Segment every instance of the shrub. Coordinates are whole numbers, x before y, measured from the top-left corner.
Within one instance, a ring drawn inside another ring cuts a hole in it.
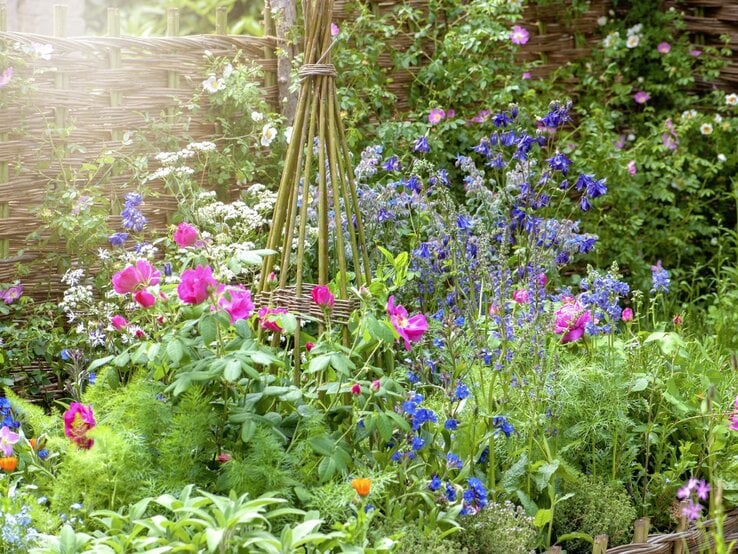
[[[513,505],[509,500],[503,503],[491,502],[487,507],[467,523],[461,539],[470,554],[526,554],[534,550],[537,540],[537,530],[533,523],[533,518],[526,515],[522,507]]]

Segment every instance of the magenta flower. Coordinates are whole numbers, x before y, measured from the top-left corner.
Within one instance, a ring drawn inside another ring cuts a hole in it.
[[[145,308],[149,308],[156,303],[156,297],[152,293],[145,289],[136,291],[134,295],[134,299],[141,307]]]
[[[13,71],[14,73],[13,67],[7,67],[0,75],[0,88],[2,88],[9,84],[13,76]]]
[[[340,29],[338,25],[332,22],[330,26],[330,32],[332,37],[336,37],[340,32]]]
[[[555,313],[555,321],[554,332],[558,334],[562,334],[561,344],[578,341],[584,334],[586,324],[591,321],[591,317],[578,300],[571,297],[566,297],[564,303]]]
[[[702,52],[701,50],[697,49],[693,49],[689,51],[689,54],[694,57],[698,57],[701,56]]]
[[[529,303],[530,299],[530,292],[526,289],[518,289],[513,292],[512,298],[515,302],[519,304],[525,304]]]
[[[335,303],[335,298],[328,287],[329,286],[324,285],[314,286],[311,291],[311,295],[313,300],[318,306],[329,309],[333,307]]]
[[[417,342],[421,340],[423,335],[428,328],[428,324],[425,315],[419,314],[409,317],[405,308],[401,305],[394,306],[394,296],[390,296],[388,300],[386,308],[392,324],[395,329],[404,341],[405,347],[408,352],[411,348],[411,343]]]
[[[622,321],[627,322],[625,323],[632,321],[634,317],[634,315],[633,310],[629,307],[627,307],[623,309],[621,316]]]
[[[252,301],[250,291],[241,285],[236,286],[221,286],[219,292],[221,296],[218,301],[218,306],[228,313],[232,324],[241,319],[248,319],[251,315],[255,307]]]
[[[73,402],[64,414],[64,425],[65,435],[68,437],[81,448],[88,449],[93,445],[93,439],[87,437],[87,432],[95,427],[96,423],[91,405],[85,406],[77,402]]]
[[[662,54],[666,54],[670,52],[671,48],[670,44],[667,42],[662,42],[657,45],[657,51]]]
[[[135,264],[128,266],[120,272],[113,275],[112,282],[114,290],[119,294],[124,294],[133,292],[136,290],[143,289],[149,286],[158,284],[160,279],[160,272],[145,259],[138,259]]]
[[[446,112],[446,118],[449,119],[453,119],[456,115],[456,113],[454,109],[448,109]]]
[[[690,521],[694,521],[700,518],[703,507],[699,504],[694,502],[690,499],[687,505],[683,507],[682,511],[682,515],[686,516]]]
[[[523,80],[530,80],[532,77],[530,72],[523,72],[522,77]]]
[[[218,289],[218,282],[213,278],[211,266],[205,266],[199,265],[194,269],[189,269],[183,272],[177,291],[180,299],[185,303],[195,305],[202,303],[209,296],[210,292]]]
[[[509,38],[513,44],[519,45],[523,45],[527,43],[529,39],[529,32],[524,28],[515,24],[512,29],[510,33]]]
[[[173,235],[173,239],[180,248],[185,248],[194,245],[198,238],[198,232],[196,228],[185,222],[181,222],[178,226]]]
[[[690,484],[688,484],[679,488],[677,492],[677,497],[678,499],[683,500],[691,496],[691,492],[692,490],[689,485]]]
[[[435,108],[430,111],[428,116],[428,120],[430,124],[438,124],[446,117],[446,113],[443,109],[439,108]]]
[[[350,389],[352,394],[357,396],[361,394],[361,387],[359,383],[355,383]]]
[[[547,282],[547,277],[545,273],[539,273],[536,278],[536,280],[539,286],[544,287],[546,286]]]
[[[627,165],[628,173],[632,176],[636,175],[637,171],[637,168],[635,160],[630,160]]]
[[[698,498],[703,501],[708,501],[709,493],[711,489],[710,484],[703,480],[700,480],[696,487],[695,492]]]
[[[281,333],[283,329],[277,320],[280,315],[288,313],[286,308],[269,308],[265,306],[258,311],[259,323],[262,328],[277,333]]]
[[[373,381],[372,382],[370,386],[370,387],[373,392],[376,392],[380,390],[381,384],[380,380],[378,379]]]
[[[472,122],[479,123],[483,123],[488,120],[491,114],[491,111],[487,109],[482,109],[478,114],[473,117],[472,118]]]
[[[648,92],[644,91],[638,91],[633,95],[634,101],[638,104],[644,104],[650,99],[650,95]]]
[[[113,326],[116,330],[121,330],[125,328],[128,324],[127,320],[121,315],[117,314],[112,317],[110,321]]]
[[[17,443],[19,439],[19,435],[10,430],[9,426],[3,426],[0,430],[0,449],[5,457],[12,456],[13,452],[13,445]]]

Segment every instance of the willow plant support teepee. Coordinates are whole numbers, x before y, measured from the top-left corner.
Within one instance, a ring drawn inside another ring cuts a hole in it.
[[[331,32],[333,0],[304,0],[303,17],[305,24],[304,62],[299,71],[301,85],[292,136],[287,152],[268,240],[267,247],[278,253],[264,258],[259,289],[264,295],[268,294],[270,274],[278,267],[279,273],[278,288],[268,295],[273,305],[288,295],[292,297],[287,307],[303,313],[315,313],[316,306],[311,306],[310,291],[303,278],[309,274],[304,266],[306,245],[306,230],[311,194],[317,198],[317,284],[327,284],[335,272],[338,291],[333,320],[341,321],[339,311],[349,306],[349,262],[357,287],[369,282],[370,276],[368,256],[349,152],[340,115],[335,86],[336,69],[331,62],[331,50],[336,42]],[[299,329],[296,335],[295,351],[299,354]],[[334,223],[332,233],[329,228],[331,210]],[[298,251],[293,257],[294,246]]]

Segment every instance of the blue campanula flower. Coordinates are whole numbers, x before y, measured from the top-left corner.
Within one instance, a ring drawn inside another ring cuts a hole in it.
[[[506,437],[510,437],[515,430],[511,423],[507,420],[505,416],[495,416],[493,419],[493,425],[500,431],[504,433]]]
[[[419,436],[415,436],[412,442],[411,447],[413,451],[417,451],[423,448],[425,444],[425,440],[421,437]]]
[[[420,152],[425,153],[430,152],[430,147],[428,142],[428,138],[425,136],[420,136],[416,141],[413,148],[414,152]]]
[[[454,395],[455,400],[463,400],[469,396],[469,390],[467,386],[461,381],[459,381],[456,388]]]
[[[670,280],[668,271],[663,268],[659,259],[656,265],[651,266],[652,276],[652,287],[650,291],[652,293],[656,293],[661,292],[668,293],[670,286]]]
[[[48,449],[44,448],[42,448],[42,449],[38,451],[38,457],[42,460],[48,459],[49,453]]]
[[[460,469],[463,467],[463,463],[460,458],[456,454],[449,452],[447,455],[447,467],[451,469]]]
[[[448,418],[445,422],[443,427],[447,430],[456,430],[458,427],[458,421],[454,418]]]
[[[124,246],[125,242],[129,236],[129,234],[124,232],[118,232],[120,233],[115,233],[111,235],[108,239],[111,246],[115,247]]]
[[[456,489],[453,485],[453,484],[449,482],[449,483],[446,484],[445,493],[447,500],[451,503],[455,502],[457,497],[457,493]]]

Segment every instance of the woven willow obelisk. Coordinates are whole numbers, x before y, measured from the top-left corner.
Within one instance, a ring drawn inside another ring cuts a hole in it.
[[[278,261],[279,289],[294,286],[294,294],[299,300],[303,295],[303,277],[311,275],[304,266],[308,212],[311,195],[317,197],[318,257],[317,284],[326,284],[336,275],[339,299],[347,299],[349,281],[347,255],[348,251],[357,287],[370,281],[368,258],[349,153],[339,112],[335,83],[336,70],[332,64],[330,51],[334,43],[331,31],[333,0],[304,0],[303,5],[305,28],[304,64],[299,71],[301,85],[293,131],[283,170],[267,246],[278,253],[264,259],[259,290],[266,291],[268,278]],[[333,232],[329,232],[329,218],[332,209],[334,220]],[[293,257],[293,242],[298,249]]]

